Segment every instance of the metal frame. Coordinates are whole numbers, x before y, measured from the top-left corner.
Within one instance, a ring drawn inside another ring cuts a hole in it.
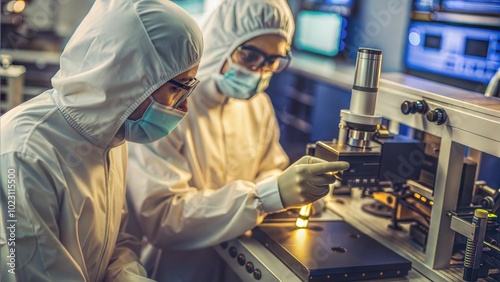
[[[424,263],[433,269],[443,269],[449,267],[449,261],[452,251],[452,239],[455,232],[450,228],[451,218],[446,215],[448,211],[456,209],[459,185],[463,159],[466,146],[495,156],[500,158],[500,99],[485,97],[480,94],[462,90],[400,73],[383,75],[377,103],[376,111],[389,119],[432,134],[441,137],[441,144],[434,191],[434,205],[432,210],[429,234]],[[424,99],[429,105],[430,109],[441,108],[445,110],[449,117],[447,122],[442,125],[436,125],[426,120],[423,115],[417,114],[408,116],[401,113],[400,106],[403,101],[407,100],[414,101]]]

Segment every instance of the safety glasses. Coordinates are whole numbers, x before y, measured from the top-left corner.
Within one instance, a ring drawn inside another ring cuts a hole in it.
[[[286,69],[290,63],[292,58],[290,49],[289,51],[288,49],[285,55],[268,55],[263,51],[256,47],[250,45],[248,46],[240,46],[236,49],[235,54],[235,62],[251,70],[256,71],[263,69],[265,71],[269,71],[274,73],[278,73]]]
[[[191,80],[186,84],[176,81],[172,79],[167,82],[181,89],[174,99],[175,101],[171,107],[176,108],[180,105],[188,98],[199,83],[200,82],[198,79],[194,78]]]

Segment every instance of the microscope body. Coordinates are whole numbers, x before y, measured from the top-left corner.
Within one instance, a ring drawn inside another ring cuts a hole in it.
[[[372,141],[373,146],[369,148],[364,148],[354,147],[347,144],[340,144],[333,142],[318,141],[316,144],[315,156],[330,161],[346,161],[350,163],[350,168],[342,173],[342,185],[346,185],[349,187],[373,187],[377,186],[382,182],[390,182],[394,184],[400,184],[410,179],[418,180],[424,159],[424,150],[425,146],[423,142],[405,136],[397,135],[382,137],[375,137]]]

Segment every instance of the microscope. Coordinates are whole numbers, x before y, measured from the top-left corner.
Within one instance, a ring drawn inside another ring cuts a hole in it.
[[[341,117],[337,142],[328,142],[320,141],[316,142],[315,156],[330,161],[346,161],[350,163],[350,168],[342,173],[342,184],[351,187],[374,187],[383,182],[387,182],[394,186],[401,185],[409,179],[418,179],[424,159],[424,143],[404,136],[390,134],[387,130],[381,128],[382,116],[375,114],[375,108],[381,71],[382,51],[364,48],[358,51],[350,108],[341,110]],[[425,111],[427,106],[423,103],[415,106],[415,110]]]
[[[368,205],[362,208],[366,211],[377,214],[381,208],[386,208],[385,216],[390,217],[391,221],[390,227],[394,229],[400,229],[398,222],[419,220],[425,226],[426,220],[430,215],[430,202],[424,196],[414,200],[415,193],[410,192],[409,180],[418,181],[425,159],[425,143],[406,136],[391,134],[388,130],[381,128],[382,116],[375,114],[375,110],[381,70],[382,52],[374,49],[360,48],[358,52],[350,108],[342,110],[340,114],[339,135],[336,142],[317,141],[314,156],[330,161],[346,161],[350,163],[350,168],[342,173],[340,187],[358,187],[364,189],[363,195],[369,195],[381,203],[376,208],[372,208]],[[402,105],[402,111],[425,113],[429,109],[424,101]],[[415,182],[414,187],[421,187]]]
[[[340,218],[325,220],[311,218],[307,223],[301,225],[291,221],[273,222],[265,222],[252,230],[252,237],[265,246],[303,281],[353,281],[400,277],[406,276],[411,268],[411,262],[352,226]],[[375,115],[375,106],[380,76],[382,54],[380,50],[361,48],[358,52],[350,109],[341,111],[340,132],[338,142],[317,142],[312,155],[331,161],[346,161],[350,163],[350,168],[342,174],[340,182],[351,187],[369,187],[376,186],[382,181],[389,181],[400,187],[406,179],[418,177],[419,166],[423,159],[423,143],[409,138],[395,136],[385,131],[380,130],[381,116]],[[311,205],[303,207],[306,211]]]

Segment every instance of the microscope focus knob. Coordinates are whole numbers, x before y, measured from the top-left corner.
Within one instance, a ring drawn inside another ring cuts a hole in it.
[[[414,110],[413,103],[409,101],[404,101],[401,105],[401,109],[402,113],[406,115],[412,113],[413,113],[413,108]]]
[[[414,102],[409,101],[405,100],[401,105],[401,110],[403,114],[408,115],[406,114],[422,113],[426,112],[428,109],[428,107],[425,101],[421,100],[418,100]]]
[[[437,108],[433,110],[429,110],[426,115],[427,120],[431,122],[433,122],[437,125],[440,125],[446,122],[447,118],[447,115],[445,110],[441,108]]]

